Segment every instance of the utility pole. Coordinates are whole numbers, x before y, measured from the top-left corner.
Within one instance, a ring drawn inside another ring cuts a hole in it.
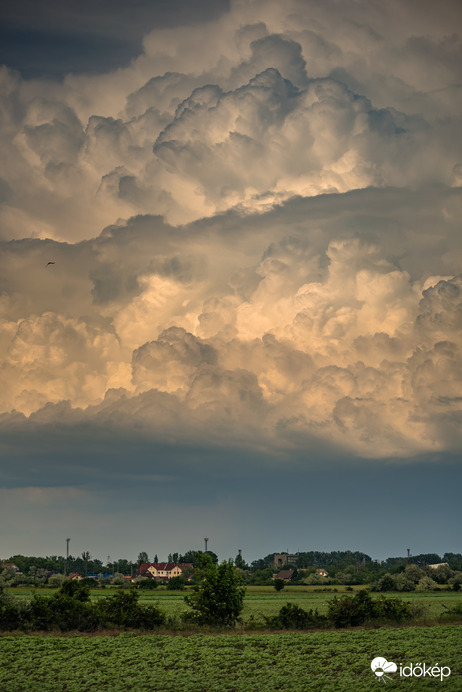
[[[71,538],[66,538],[66,556],[65,571],[65,575],[67,575],[68,569],[69,548],[70,539]]]

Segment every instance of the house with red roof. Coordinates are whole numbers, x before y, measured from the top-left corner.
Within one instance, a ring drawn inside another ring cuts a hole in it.
[[[176,577],[184,575],[184,573],[193,569],[193,563],[160,562],[154,563],[142,563],[135,574],[135,577],[144,577],[167,581],[173,577]]]

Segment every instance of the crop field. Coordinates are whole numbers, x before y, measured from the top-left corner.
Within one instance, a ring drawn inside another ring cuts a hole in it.
[[[116,636],[0,636],[0,689],[5,692],[92,692],[136,690],[140,692],[175,690],[189,692],[247,692],[281,690],[300,692],[310,690],[367,691],[381,689],[383,681],[372,672],[370,665],[373,658],[381,656],[397,664],[398,670],[392,677],[389,689],[418,690],[425,689],[462,690],[462,626],[444,626],[326,632],[247,635],[215,635],[196,634],[188,636],[120,634]],[[429,677],[420,678],[399,676],[399,667],[411,664],[446,667],[445,679]]]

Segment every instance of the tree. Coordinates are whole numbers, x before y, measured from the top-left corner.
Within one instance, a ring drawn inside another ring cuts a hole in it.
[[[81,556],[83,560],[85,563],[85,575],[89,574],[88,573],[88,563],[91,559],[91,556],[89,551],[84,551]]]
[[[186,619],[191,619],[201,624],[230,626],[235,624],[238,619],[243,607],[245,589],[242,585],[242,579],[237,573],[233,563],[229,560],[217,565],[210,562],[202,571],[200,583],[194,587],[194,592],[184,598],[186,603],[194,612],[187,615]]]
[[[143,551],[139,553],[138,558],[138,564],[150,562],[149,561],[147,552]]]
[[[283,579],[277,578],[274,581],[274,587],[277,592],[281,591],[284,589],[285,585],[285,583]]]
[[[181,576],[177,576],[175,577],[171,577],[167,582],[167,590],[185,590],[185,584],[186,580]]]

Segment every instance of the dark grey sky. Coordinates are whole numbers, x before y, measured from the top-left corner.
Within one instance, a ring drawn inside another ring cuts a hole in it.
[[[59,79],[70,73],[101,73],[124,66],[142,51],[142,36],[151,29],[194,24],[216,18],[228,9],[229,0],[198,0],[191,2],[184,0],[101,0],[95,2],[89,0],[2,0],[0,14],[0,63],[19,71],[26,78],[47,78]]]

